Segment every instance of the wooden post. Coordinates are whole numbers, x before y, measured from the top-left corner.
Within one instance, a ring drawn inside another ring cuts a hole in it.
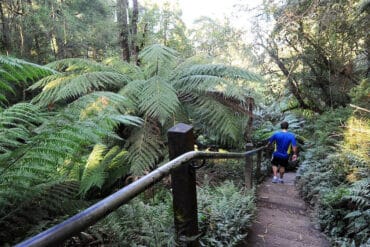
[[[250,155],[249,154],[246,158],[245,169],[245,186],[247,189],[251,189],[252,187],[252,181],[253,163],[253,157]],[[253,144],[251,143],[247,143],[245,147],[247,152],[253,149]]]
[[[197,238],[198,232],[197,206],[195,169],[188,164],[185,164],[180,167],[171,171],[171,178],[173,198],[173,205],[175,229],[177,235],[176,239],[178,246],[195,247],[199,247],[199,242]],[[194,142],[193,127],[182,123],[180,123],[168,130],[169,157],[171,160],[182,154],[194,150]]]
[[[257,154],[256,169],[256,181],[259,181],[259,179],[261,175],[261,170],[262,154],[262,150],[260,150],[260,152],[259,150]]]

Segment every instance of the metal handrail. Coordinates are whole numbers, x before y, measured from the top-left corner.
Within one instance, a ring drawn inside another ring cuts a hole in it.
[[[228,159],[232,158],[236,159],[243,158],[254,154],[264,149],[263,147],[246,152],[239,153],[233,152],[223,153],[215,152],[193,151],[188,152],[172,160],[148,174],[144,176],[88,208],[59,224],[52,227],[47,230],[16,245],[16,247],[43,246],[54,246],[64,240],[65,240],[92,225],[116,209],[129,201],[152,185],[169,175],[172,170],[177,168],[189,161],[196,159]]]

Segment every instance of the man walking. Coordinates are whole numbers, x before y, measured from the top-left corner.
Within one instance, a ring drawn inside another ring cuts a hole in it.
[[[287,131],[289,126],[288,122],[281,122],[281,128],[282,130],[273,134],[269,139],[267,146],[275,142],[275,150],[273,154],[271,163],[272,163],[273,176],[272,183],[283,183],[283,179],[285,168],[288,164],[289,155],[291,150],[293,151],[292,159],[294,162],[297,158],[297,149],[296,140],[294,134]],[[279,170],[280,177],[276,176]]]

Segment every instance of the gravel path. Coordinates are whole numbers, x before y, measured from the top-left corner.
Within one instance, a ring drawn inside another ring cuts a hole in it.
[[[270,178],[260,185],[258,189],[258,200],[257,204],[258,210],[257,218],[255,222],[252,226],[248,236],[247,243],[243,246],[262,247],[326,247],[330,245],[322,233],[314,228],[314,224],[310,221],[309,213],[304,202],[299,196],[298,192],[295,187],[294,182],[296,173],[285,173],[284,184],[272,184]]]

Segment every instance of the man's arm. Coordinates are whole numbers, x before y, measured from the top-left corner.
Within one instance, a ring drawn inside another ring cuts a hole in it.
[[[275,141],[275,132],[268,140],[268,142],[265,147],[268,148],[271,144],[272,143]]]
[[[295,161],[297,158],[297,153],[298,151],[295,137],[293,137],[292,146],[293,153],[292,157],[292,161]]]

